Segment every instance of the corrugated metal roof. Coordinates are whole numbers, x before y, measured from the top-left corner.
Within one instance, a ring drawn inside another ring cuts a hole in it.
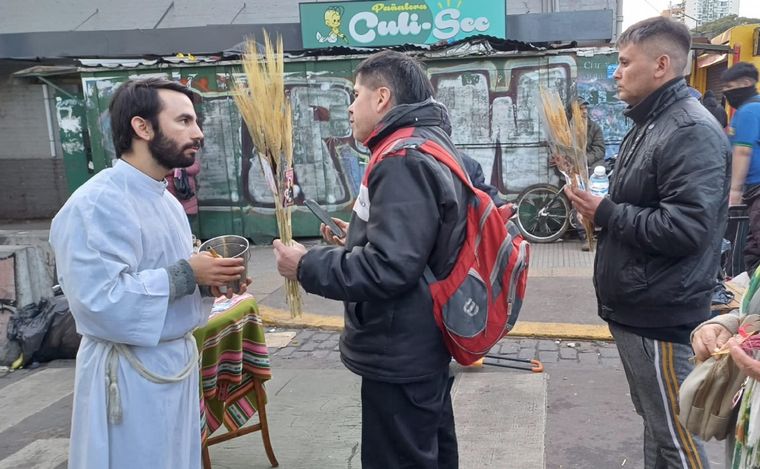
[[[389,49],[404,51],[416,51],[425,57],[455,57],[479,55],[488,55],[506,52],[545,51],[545,48],[522,42],[506,40],[485,36],[477,36],[447,44],[425,45],[408,44],[393,47]],[[75,59],[84,68],[119,69],[126,68],[151,67],[160,63],[176,65],[199,65],[239,60],[246,42],[241,42],[219,54],[194,56],[189,54],[144,58],[85,58]],[[311,57],[326,57],[365,56],[380,50],[375,48],[332,47],[324,49],[317,49],[286,53],[286,59],[296,60]],[[46,76],[77,72],[80,68],[69,66],[35,66],[17,72],[13,75],[19,77]]]
[[[35,66],[19,70],[13,73],[13,76],[21,78],[28,77],[63,75],[78,72],[78,67],[66,65],[57,65],[55,66]]]
[[[487,55],[498,52],[537,51],[545,49],[536,45],[513,40],[509,40],[483,35],[479,35],[453,42],[433,44],[405,44],[380,48],[369,48],[342,46],[306,50],[298,52],[291,52],[290,56],[330,56],[370,54],[382,49],[390,49],[400,51],[418,51],[430,56],[436,55],[454,56],[480,54],[478,55]]]
[[[471,38],[458,41],[448,44],[426,45],[407,44],[386,48],[401,51],[416,51],[426,57],[456,57],[468,55],[489,55],[501,52],[541,51],[546,49],[531,44],[495,38],[487,36],[476,36]],[[133,68],[141,66],[152,66],[159,63],[194,65],[240,59],[246,42],[241,42],[217,55],[207,55],[201,56],[181,55],[157,57],[149,59],[122,58],[106,59],[100,58],[76,59],[83,67],[94,68]],[[325,57],[358,56],[368,55],[378,51],[378,48],[339,47],[306,50],[286,53],[286,59],[295,59],[307,57]]]

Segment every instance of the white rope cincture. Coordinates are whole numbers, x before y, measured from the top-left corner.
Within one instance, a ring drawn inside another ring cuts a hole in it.
[[[121,423],[123,416],[118,380],[118,373],[119,357],[123,356],[137,373],[147,380],[157,384],[170,384],[183,381],[192,373],[199,358],[199,353],[191,331],[184,336],[186,343],[191,342],[191,358],[182,370],[176,375],[168,377],[154,373],[147,369],[135,355],[130,346],[125,344],[105,342],[109,348],[106,361],[106,382],[108,419],[110,424],[117,424]]]

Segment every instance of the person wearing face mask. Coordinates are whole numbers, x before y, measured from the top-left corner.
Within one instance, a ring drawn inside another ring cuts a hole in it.
[[[745,268],[750,275],[760,263],[760,196],[760,144],[760,98],[757,93],[758,71],[754,65],[744,62],[739,62],[722,74],[723,92],[730,106],[736,110],[728,129],[732,145],[732,172],[729,205],[736,205],[744,203],[748,206],[749,222],[749,233],[744,252]]]

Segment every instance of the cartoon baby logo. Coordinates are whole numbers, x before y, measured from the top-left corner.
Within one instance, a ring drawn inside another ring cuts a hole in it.
[[[325,37],[319,32],[316,33],[316,39],[321,43],[336,43],[339,39],[345,43],[348,43],[348,38],[341,30],[341,22],[344,12],[344,8],[340,6],[333,6],[326,9],[324,15],[324,22],[330,31]]]

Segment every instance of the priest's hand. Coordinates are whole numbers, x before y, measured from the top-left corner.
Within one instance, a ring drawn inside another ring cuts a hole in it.
[[[235,292],[231,289],[227,287],[224,293],[221,288],[216,286],[210,288],[210,292],[213,297],[217,298],[223,296],[227,297],[228,299],[232,298],[235,294],[242,294],[246,292],[247,288],[252,282],[252,278],[246,278],[245,282],[241,282],[238,288],[238,292]]]
[[[203,252],[191,255],[188,261],[193,271],[197,284],[213,287],[219,287],[224,285],[241,279],[241,275],[245,270],[244,259],[240,258],[232,258],[214,257],[208,252]]]
[[[725,344],[732,336],[731,332],[723,326],[718,324],[705,324],[695,331],[692,337],[692,347],[698,361],[703,361],[710,357],[710,355]]]
[[[283,243],[278,239],[273,240],[273,246],[276,259],[278,272],[284,277],[290,280],[297,280],[298,269],[298,265],[301,259],[306,253],[306,248],[302,245],[294,241],[289,247]]]

